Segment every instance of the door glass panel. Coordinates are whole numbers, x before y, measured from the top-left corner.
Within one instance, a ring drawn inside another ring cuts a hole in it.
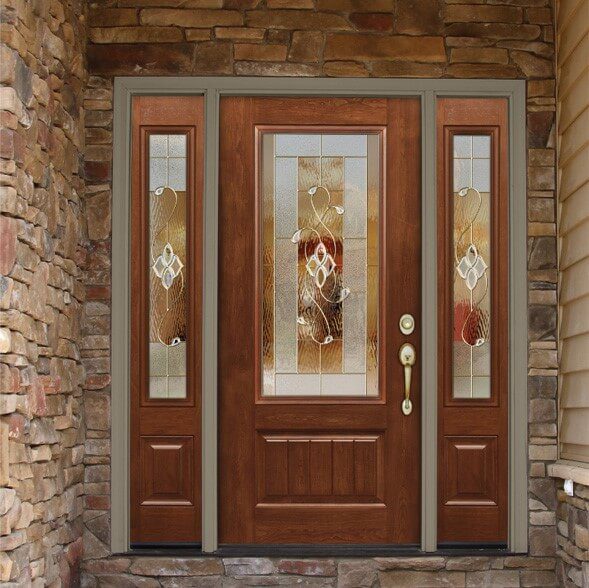
[[[491,371],[490,322],[491,295],[490,286],[490,257],[491,139],[489,135],[455,135],[453,139],[453,173],[454,210],[453,240],[454,262],[453,311],[453,398],[491,398]]]
[[[149,138],[149,233],[150,237],[149,276],[149,397],[155,399],[186,398],[186,292],[185,275],[186,253],[186,220],[187,148],[186,135],[151,134]]]
[[[380,177],[379,134],[321,134],[263,133],[262,138],[261,169],[262,209],[262,359],[264,396],[378,396],[378,299],[379,279],[378,258]]]

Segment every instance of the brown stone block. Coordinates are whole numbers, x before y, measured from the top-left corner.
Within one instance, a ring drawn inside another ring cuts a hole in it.
[[[542,167],[536,166],[528,167],[528,188],[532,190],[553,190],[555,187],[555,170],[553,166],[548,167],[546,166]]]
[[[448,66],[447,71],[448,76],[460,78],[514,78],[518,77],[518,71],[513,65],[487,64],[463,64],[458,63]]]
[[[530,8],[526,8],[524,12],[524,20],[529,23],[536,24],[551,25],[553,20],[552,15],[552,10],[547,7],[532,7]]]
[[[297,62],[318,62],[321,58],[324,41],[323,33],[314,31],[294,31],[289,53],[289,60]]]
[[[239,27],[217,27],[215,30],[215,37],[221,39],[244,40],[262,40],[265,35],[265,29],[261,28]]]
[[[539,38],[541,34],[541,29],[538,25],[516,24],[488,23],[482,23],[463,22],[447,25],[445,28],[445,34],[449,36],[468,37],[472,37],[501,40],[506,39],[534,40]]]
[[[0,240],[0,274],[7,276],[13,268],[16,260],[17,246],[17,222],[15,219],[5,216],[0,216],[0,234],[2,237]]]
[[[179,7],[188,8],[222,8],[224,4],[223,0],[118,0],[118,6],[123,7],[136,7],[140,8],[155,7],[168,7],[175,8]]]
[[[199,74],[228,74],[232,73],[231,43],[227,42],[218,42],[212,41],[197,44],[195,52],[195,61],[192,73]]]
[[[192,65],[192,56],[194,49],[193,45],[188,43],[171,43],[162,45],[142,44],[96,45],[88,45],[88,61],[90,71],[103,75],[117,75],[146,73],[153,74],[169,74],[190,73]]]
[[[375,562],[378,569],[383,571],[390,570],[420,570],[429,571],[440,570],[444,568],[446,563],[445,559],[441,557],[394,557],[390,558],[382,557],[376,557]]]
[[[201,10],[197,9],[193,10],[175,9],[154,9],[143,9],[140,14],[140,21],[142,25],[191,27],[198,28],[208,28],[218,26],[238,26],[243,24],[243,18],[240,12],[232,10]]]
[[[318,10],[330,10],[340,12],[392,12],[396,7],[396,0],[372,0],[368,1],[364,0],[316,0]]]
[[[392,14],[376,13],[354,13],[349,16],[350,20],[358,30],[369,30],[381,32],[387,32],[392,30],[395,22],[394,18]]]
[[[535,41],[531,42],[514,40],[508,41],[501,41],[497,43],[497,46],[509,49],[513,49],[525,52],[529,52],[548,58],[554,57],[554,45],[547,43]]]
[[[234,59],[241,61],[285,61],[287,53],[287,45],[269,45],[241,43],[236,45],[234,49]]]
[[[267,0],[267,7],[271,9],[314,9],[314,0]]]
[[[111,162],[91,161],[86,161],[84,164],[84,177],[91,182],[100,181],[102,182],[111,180]]]
[[[185,29],[184,33],[187,41],[203,41],[210,40],[211,36],[211,29]]]
[[[102,128],[89,127],[85,129],[85,139],[87,145],[104,144],[112,144],[112,132],[106,129]]]
[[[150,43],[148,42],[161,43],[179,42],[184,40],[182,31],[178,28],[172,27],[165,27],[138,26],[134,27],[91,28],[89,32],[89,39],[94,43]]]
[[[109,8],[91,7],[88,16],[88,23],[90,27],[101,26],[126,26],[138,24],[138,11],[134,9],[116,8]]]
[[[326,76],[335,77],[366,77],[370,75],[364,65],[353,61],[334,61],[330,62],[325,62],[323,68],[323,72]]]
[[[528,148],[543,148],[548,147],[554,122],[554,112],[547,111],[531,112],[527,116]]]
[[[325,49],[325,59],[359,60],[374,61],[406,61],[429,62],[445,62],[446,58],[443,37],[421,37],[417,43],[412,37],[396,36],[375,36],[367,34],[329,34]]]
[[[524,75],[529,78],[549,78],[553,76],[553,64],[552,60],[546,60],[524,51],[511,51],[511,59],[518,65]]]
[[[352,28],[350,24],[344,17],[334,14],[319,12],[313,12],[293,10],[276,10],[272,11],[260,10],[247,12],[246,18],[248,26],[256,27],[293,30],[297,29],[304,30],[322,30],[327,31],[344,30],[348,30]]]
[[[507,64],[509,59],[507,49],[489,48],[468,48],[455,48],[451,50],[451,57],[449,61],[459,63],[477,63],[500,64]]]
[[[529,534],[529,554],[535,556],[554,556],[556,552],[556,529],[553,527],[531,527]]]
[[[415,35],[432,34],[437,34],[441,32],[442,26],[442,9],[443,3],[439,0],[405,0],[398,3],[398,9],[395,18],[395,32],[403,34]]]
[[[522,22],[522,9],[516,7],[496,5],[498,6],[484,5],[464,4],[446,5],[444,18],[446,22],[460,23],[458,22],[474,23],[478,22],[483,23],[518,23]]]

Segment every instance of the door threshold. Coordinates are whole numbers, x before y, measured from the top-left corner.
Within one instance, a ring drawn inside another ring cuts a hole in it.
[[[321,545],[297,544],[266,545],[262,544],[222,544],[216,552],[208,553],[202,552],[200,544],[165,544],[144,543],[140,544],[132,544],[130,550],[123,555],[195,557],[259,557],[282,558],[324,558],[328,557],[343,558],[402,557],[463,556],[501,556],[516,555],[508,550],[505,544],[452,544],[442,545],[436,552],[423,552],[418,544],[395,545],[343,545],[339,544]]]

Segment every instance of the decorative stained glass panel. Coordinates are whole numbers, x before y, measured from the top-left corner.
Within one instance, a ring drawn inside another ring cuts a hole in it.
[[[375,134],[311,134],[263,133],[262,139],[261,185],[262,189],[262,282],[263,286],[262,323],[263,396],[378,396],[378,258],[380,185],[379,136]]]
[[[489,399],[491,395],[491,377],[490,311],[491,307],[490,274],[491,229],[490,220],[491,190],[491,137],[484,135],[455,135],[453,147],[453,181],[454,203],[453,245],[454,255],[453,314],[453,398]]]
[[[149,276],[149,397],[155,399],[186,398],[186,292],[185,275],[186,253],[186,173],[187,147],[185,135],[152,134],[149,138],[149,228],[150,239]]]

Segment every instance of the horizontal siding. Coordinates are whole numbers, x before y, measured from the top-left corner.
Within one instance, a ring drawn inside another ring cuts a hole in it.
[[[561,321],[559,330],[560,368],[559,408],[561,412],[559,436],[561,458],[589,461],[589,0],[559,0],[557,7],[557,63],[558,167],[559,213],[559,252]]]

